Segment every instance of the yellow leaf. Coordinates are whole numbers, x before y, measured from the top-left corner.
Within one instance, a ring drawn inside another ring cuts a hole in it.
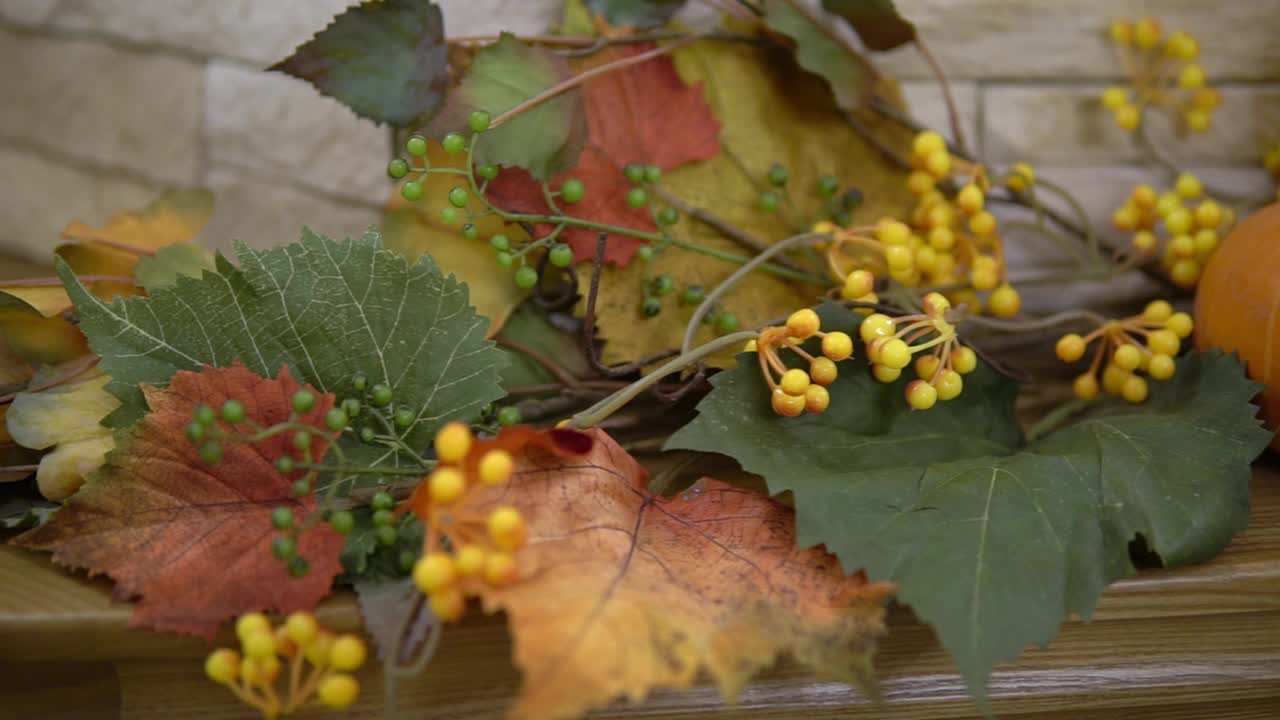
[[[702,84],[706,99],[721,124],[721,154],[713,160],[697,163],[664,174],[661,185],[691,206],[707,209],[768,244],[807,230],[826,202],[817,194],[818,179],[825,174],[839,178],[842,188],[856,187],[864,193],[865,203],[851,216],[855,223],[873,222],[883,215],[902,213],[912,201],[905,187],[905,173],[886,161],[855,132],[835,105],[825,81],[796,67],[788,54],[741,44],[705,41],[675,52],[676,66],[685,82]],[[710,291],[739,265],[671,246],[649,263],[637,261],[623,269],[606,268],[597,302],[597,321],[606,363],[620,363],[679,346],[692,309],[678,303],[681,289],[696,284]],[[809,287],[757,272],[726,295],[721,307],[736,316],[740,328],[750,328],[816,302],[825,287]],[[704,223],[683,215],[672,236],[736,255],[753,254]],[[658,316],[648,319],[640,312],[645,281],[661,273],[673,277],[676,291],[662,298],[663,308]],[[775,213],[760,210],[759,195],[770,188],[765,178],[772,164],[783,164],[790,176],[783,193],[787,199]],[[905,148],[909,135],[873,117],[859,119],[898,149]],[[711,364],[723,368],[732,363],[732,351],[712,358]],[[586,288],[590,278],[590,265],[579,266],[580,287]],[[698,336],[698,343],[714,338],[713,329],[705,325]]]
[[[428,175],[423,184],[423,199],[412,204],[400,197],[398,185],[391,197],[383,217],[383,238],[386,247],[403,255],[413,262],[424,252],[429,254],[444,273],[455,275],[468,286],[470,301],[480,314],[489,319],[488,337],[494,337],[526,294],[513,283],[511,270],[499,267],[488,239],[497,233],[510,237],[513,246],[529,237],[519,226],[507,225],[494,215],[474,220],[477,231],[477,239],[469,240],[461,235],[464,218],[451,225],[441,222],[439,210],[450,206],[446,197],[453,187],[465,185],[465,178],[456,174],[440,173]],[[465,164],[464,154],[449,155],[433,140],[429,143],[428,158],[433,167],[462,168]],[[466,212],[481,212],[485,207],[473,196],[466,209],[458,211],[461,217]]]
[[[87,341],[77,328],[57,313],[48,317],[39,309],[20,298],[13,291],[18,288],[8,288],[0,292],[0,342],[14,355],[30,364],[56,364],[69,361],[88,352]],[[32,297],[46,309],[50,309],[58,303],[49,300],[50,294],[38,295]],[[65,293],[59,288],[55,291],[65,297]],[[25,291],[33,288],[20,288]]]
[[[56,252],[79,274],[131,276],[138,257],[174,244],[192,242],[208,221],[213,207],[212,194],[206,191],[176,190],[165,193],[143,210],[117,214],[103,227],[95,228],[80,222],[73,222],[64,229],[63,236],[76,242],[60,246]]]
[[[51,500],[63,500],[78,489],[85,476],[101,465],[105,454],[113,445],[111,431],[100,424],[101,419],[119,406],[119,401],[104,390],[109,378],[96,367],[75,375],[69,381],[51,384],[76,369],[68,365],[44,368],[32,378],[32,387],[48,386],[41,390],[18,393],[9,408],[6,421],[9,434],[18,445],[36,450],[55,449],[41,459],[36,479],[43,495]]]

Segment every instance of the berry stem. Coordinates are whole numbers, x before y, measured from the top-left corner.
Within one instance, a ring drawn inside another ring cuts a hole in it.
[[[1047,413],[1033,424],[1026,432],[1026,443],[1033,443],[1051,432],[1071,417],[1088,408],[1095,400],[1089,400],[1073,399],[1062,404]]]
[[[918,52],[929,66],[942,91],[944,102],[947,110],[949,123],[956,149],[967,155],[967,145],[954,96],[949,81],[941,66],[920,35],[916,32],[913,42]]]
[[[1087,322],[1091,324],[1104,325],[1108,322],[1107,318],[1095,312],[1084,309],[1072,309],[1034,320],[1020,321],[1001,319],[975,315],[965,316],[964,321],[984,328],[1002,332],[1017,333],[1025,333],[1046,330],[1065,324],[1081,322]]]
[[[384,468],[369,466],[312,464],[308,463],[295,463],[294,468],[319,472],[327,472],[360,475],[407,476],[419,477],[432,466],[429,464],[419,468]]]
[[[1094,267],[1105,265],[1106,261],[1101,253],[1098,238],[1084,208],[1066,188],[1056,183],[1037,176],[1031,184],[1028,195],[1036,209],[1038,218],[1038,224],[1042,222],[1044,211],[1037,201],[1035,191],[1036,187],[1043,187],[1059,197],[1070,206],[1083,233],[1086,245],[1088,247],[1090,259]]]

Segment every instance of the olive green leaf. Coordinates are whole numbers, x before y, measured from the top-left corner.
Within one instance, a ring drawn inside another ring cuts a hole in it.
[[[893,49],[916,39],[916,29],[914,25],[902,17],[897,11],[892,0],[822,0],[822,4],[825,9],[842,17],[853,27],[867,48],[876,51],[883,51]]]
[[[586,7],[593,13],[604,17],[610,25],[633,27],[639,29],[652,28],[666,24],[681,8],[685,4],[685,0],[585,0]]]
[[[876,74],[870,64],[831,32],[831,19],[817,16],[816,11],[802,7],[797,0],[764,0],[765,21],[770,28],[791,38],[796,44],[796,61],[801,67],[822,77],[827,81],[840,109],[849,110],[865,105],[873,90]]]

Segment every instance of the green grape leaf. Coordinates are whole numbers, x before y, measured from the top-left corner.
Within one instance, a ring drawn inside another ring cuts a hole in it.
[[[902,17],[897,11],[892,0],[822,0],[822,6],[828,11],[842,17],[851,25],[866,47],[874,51],[883,51],[893,49],[916,39],[916,28],[912,23]]]
[[[828,83],[839,107],[848,111],[863,106],[871,96],[877,75],[867,61],[838,39],[830,30],[831,23],[810,13],[814,11],[803,8],[794,0],[764,0],[765,21],[770,28],[791,38],[796,44],[796,61],[803,68],[824,78]]]
[[[441,106],[448,88],[447,49],[441,12],[436,3],[423,0],[383,0],[379,2],[363,2],[338,15],[331,24],[300,47],[289,57],[271,66],[270,70],[283,72],[311,83],[320,92],[338,100],[362,117],[399,127],[404,127],[420,116],[429,116]]]
[[[128,426],[148,410],[139,385],[165,386],[177,370],[196,370],[205,365],[225,367],[237,359],[257,375],[271,378],[286,364],[300,380],[339,397],[357,396],[351,381],[356,372],[366,373],[370,382],[390,385],[396,403],[419,409],[419,417],[401,435],[410,446],[426,448],[436,429],[449,420],[471,418],[486,404],[502,396],[497,379],[507,357],[484,338],[487,321],[470,308],[466,286],[439,270],[429,256],[423,255],[413,264],[383,247],[379,234],[371,229],[361,240],[334,241],[304,229],[300,242],[262,251],[237,243],[238,268],[219,255],[216,272],[205,272],[200,279],[179,276],[175,285],[148,295],[104,301],[88,293],[64,262],[57,269],[69,292],[92,350],[102,357],[101,367],[113,379],[106,388],[123,403],[105,422],[114,427]],[[370,462],[396,461],[386,453]]]
[[[513,343],[537,353],[557,364],[568,373],[580,379],[592,375],[581,349],[578,332],[551,323],[554,316],[558,322],[576,325],[579,321],[564,315],[552,316],[531,303],[524,303],[516,309],[498,336],[498,340]],[[504,388],[554,383],[558,380],[545,366],[520,350],[504,348],[510,354],[511,364],[503,370],[501,382]]]
[[[151,292],[174,285],[178,276],[200,277],[202,271],[215,269],[212,253],[203,247],[189,243],[181,243],[158,249],[154,255],[149,255],[139,258],[134,270],[135,278],[146,291]]]
[[[666,24],[685,5],[685,0],[585,0],[586,7],[593,13],[604,17],[610,25],[631,27],[639,29],[648,29]]]
[[[484,110],[495,120],[507,111],[572,76],[568,62],[553,52],[524,44],[507,32],[497,42],[479,51],[438,115],[424,131],[435,139],[454,131],[470,135],[468,120],[473,111]],[[538,180],[547,180],[574,166],[584,146],[587,131],[584,105],[580,89],[573,88],[485,132],[475,147],[475,162],[523,167]]]
[[[1105,400],[1080,420],[1029,445],[1023,444],[1013,412],[1014,384],[983,368],[968,376],[962,396],[925,412],[909,411],[901,395],[904,378],[889,386],[873,382],[862,369],[848,368],[832,387],[829,412],[790,420],[772,414],[757,364],[751,360],[713,378],[714,391],[698,406],[698,418],[670,438],[666,447],[711,451],[734,457],[746,470],[766,477],[771,492],[792,491],[796,503],[799,545],[825,544],[850,571],[864,568],[870,579],[897,582],[899,598],[931,625],[954,658],[978,703],[987,706],[986,681],[995,663],[1015,658],[1028,643],[1048,643],[1067,614],[1089,616],[1106,584],[1133,572],[1127,546],[1139,534],[1167,565],[1203,560],[1217,553],[1247,521],[1249,463],[1269,442],[1248,401],[1258,391],[1235,358],[1213,352],[1185,356],[1173,380],[1153,384],[1151,398],[1143,406]],[[824,307],[821,313],[827,329],[853,329],[859,320],[847,311]]]

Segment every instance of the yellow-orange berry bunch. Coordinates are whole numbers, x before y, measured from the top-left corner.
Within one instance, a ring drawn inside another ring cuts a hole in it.
[[[1139,403],[1147,398],[1149,390],[1145,375],[1155,380],[1167,380],[1175,374],[1175,359],[1183,340],[1193,331],[1193,319],[1185,312],[1174,312],[1171,305],[1162,299],[1150,302],[1141,314],[1118,320],[1108,321],[1084,337],[1074,333],[1061,336],[1054,349],[1060,360],[1070,363],[1080,360],[1091,343],[1097,340],[1097,347],[1088,370],[1075,378],[1073,385],[1074,395],[1087,401],[1097,396],[1100,390],[1108,394],[1120,396],[1130,402]]]
[[[822,332],[820,318],[814,310],[806,308],[791,313],[784,325],[764,328],[756,340],[749,341],[745,350],[757,353],[761,372],[771,392],[771,406],[777,414],[788,417],[797,417],[805,412],[822,413],[829,407],[830,399],[826,386],[834,383],[838,376],[837,362],[852,358],[854,350],[852,338],[846,333],[837,331]],[[807,362],[810,369],[788,368],[779,355],[781,349],[789,350]],[[821,355],[815,356],[802,348],[801,344],[812,338],[819,338],[821,342]]]
[[[437,431],[434,443],[438,465],[425,479],[425,507],[414,509],[424,511],[426,531],[423,553],[413,568],[412,576],[419,589],[428,596],[430,605],[436,616],[445,621],[457,620],[464,614],[467,596],[476,594],[484,583],[492,587],[506,586],[516,578],[517,570],[514,553],[526,544],[528,532],[523,515],[515,507],[499,506],[483,514],[468,505],[474,489],[481,486],[498,486],[508,483],[513,473],[515,461],[509,452],[501,448],[479,449],[470,429],[462,422],[450,422]]]
[[[882,382],[889,383],[896,381],[915,355],[914,368],[917,378],[906,385],[906,401],[914,408],[923,410],[933,407],[939,400],[946,401],[959,396],[963,389],[962,375],[972,372],[977,366],[977,357],[972,349],[959,343],[954,324],[947,317],[951,304],[942,294],[934,292],[924,296],[924,314],[893,317],[879,313],[868,316],[860,326],[860,335],[866,345],[874,377]]]
[[[1008,282],[1003,246],[996,217],[985,207],[989,182],[982,166],[969,164],[952,158],[942,137],[932,130],[916,134],[912,144],[913,171],[908,176],[907,187],[918,198],[910,214],[910,226],[884,219],[877,227],[878,236],[893,233],[901,236],[901,243],[910,253],[897,272],[890,266],[890,276],[907,287],[970,285],[952,295],[953,302],[970,304],[970,312],[980,312],[978,298],[972,291],[991,292],[987,309],[995,316],[1010,317],[1020,309],[1020,296]],[[951,178],[953,171],[959,171],[967,178],[954,197],[947,197],[937,186],[939,181]],[[1034,176],[1029,167],[1023,166],[1027,172],[1014,175],[1023,188]]]
[[[1149,107],[1160,107],[1178,114],[1187,129],[1194,132],[1206,131],[1212,125],[1212,113],[1221,103],[1221,93],[1208,86],[1203,67],[1196,62],[1200,48],[1197,40],[1188,33],[1180,31],[1163,35],[1159,20],[1148,17],[1135,21],[1120,19],[1112,22],[1108,33],[1130,79],[1131,86],[1112,86],[1105,89],[1102,97],[1103,105],[1112,111],[1116,125],[1128,132],[1137,129],[1142,120],[1143,111]]]
[[[1232,210],[1205,196],[1202,181],[1191,173],[1182,173],[1176,180],[1174,189],[1159,194],[1149,185],[1143,184],[1136,186],[1124,204],[1113,213],[1112,222],[1117,230],[1134,233],[1128,250],[1136,261],[1160,255],[1162,267],[1176,284],[1183,287],[1195,287],[1208,259],[1216,249],[1222,237],[1236,219]]]
[[[311,613],[297,612],[288,616],[281,625],[274,627],[266,616],[260,613],[249,613],[238,618],[235,628],[241,651],[222,647],[212,652],[205,660],[205,674],[215,682],[226,686],[243,702],[260,711],[264,718],[274,718],[293,713],[306,705],[314,697],[324,706],[343,709],[354,703],[359,693],[359,683],[352,674],[364,664],[367,656],[367,647],[361,637],[351,634],[337,635],[320,627]],[[286,684],[286,692],[278,692],[277,681],[283,678]]]

